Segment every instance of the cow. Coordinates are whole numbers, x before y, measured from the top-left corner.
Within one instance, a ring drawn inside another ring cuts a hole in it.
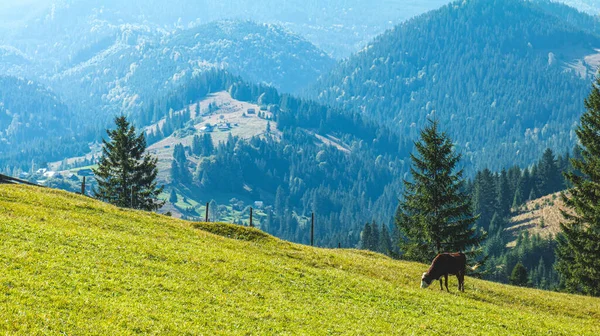
[[[445,286],[447,291],[449,292],[448,287],[448,275],[456,275],[458,279],[458,290],[464,292],[464,280],[466,269],[466,256],[462,253],[441,253],[436,256],[427,272],[423,273],[421,281],[421,288],[427,288],[435,280],[440,280],[440,289],[443,290],[442,283],[442,275],[445,279]]]

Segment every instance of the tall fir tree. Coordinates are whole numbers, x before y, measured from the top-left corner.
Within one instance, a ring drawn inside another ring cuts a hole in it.
[[[456,167],[460,160],[461,156],[455,153],[451,139],[444,133],[440,132],[437,121],[429,121],[430,123],[421,133],[421,140],[415,143],[418,155],[411,154],[412,163],[411,172],[413,181],[404,181],[405,190],[397,211],[396,220],[401,236],[400,247],[404,258],[425,262],[429,262],[437,253],[446,252],[466,251],[474,246],[478,246],[483,239],[482,235],[474,228],[477,217],[473,215],[471,207],[471,200],[464,190],[463,170],[456,171]]]
[[[497,212],[497,194],[493,191],[497,190],[495,181],[496,179],[494,175],[488,168],[478,173],[475,179],[475,187],[473,201],[473,206],[475,213],[480,214],[477,222],[480,227],[487,229],[495,212]]]
[[[513,196],[511,199],[511,194],[510,185],[508,177],[508,174],[506,170],[502,170],[502,171],[499,177],[498,187],[497,201],[498,206],[497,209],[498,214],[502,217],[508,217],[510,214],[511,206],[513,202]]]
[[[379,228],[376,222],[374,220],[371,225],[371,235],[369,243],[369,249],[376,252],[379,252],[380,235],[381,235]]]
[[[541,194],[538,196],[544,196],[553,193],[562,189],[562,180],[558,166],[557,161],[554,154],[552,150],[548,148],[544,152],[542,157],[538,165],[538,175],[537,180],[538,184],[537,188]]]
[[[393,251],[392,246],[392,242],[388,227],[386,224],[382,224],[382,228],[381,232],[380,243],[379,251],[389,256],[391,256]]]
[[[184,184],[191,183],[193,177],[187,167],[188,165],[185,149],[182,144],[177,144],[174,148],[172,165],[171,168],[171,176],[173,184],[182,183]]]
[[[566,172],[565,177],[573,186],[568,192],[562,194],[562,199],[572,212],[562,211],[566,222],[561,224],[562,232],[558,240],[557,255],[558,259],[556,269],[560,274],[562,286],[568,291],[596,296],[600,296],[600,268],[597,263],[600,258],[600,87],[600,77],[598,77],[589,96],[585,101],[586,111],[581,118],[581,124],[575,131],[581,144],[580,157],[571,160],[575,172]]]
[[[165,203],[158,200],[158,196],[162,191],[164,187],[158,187],[156,180],[158,171],[156,167],[157,159],[145,153],[146,143],[144,133],[137,135],[135,129],[124,116],[115,118],[116,129],[107,131],[110,141],[103,140],[102,154],[98,166],[94,171],[98,186],[93,192],[95,197],[106,202],[122,207],[133,208],[151,211],[157,210]]]
[[[360,246],[362,249],[369,250],[371,249],[371,246],[370,246],[372,239],[371,225],[367,222],[364,227],[361,233],[360,240]]]

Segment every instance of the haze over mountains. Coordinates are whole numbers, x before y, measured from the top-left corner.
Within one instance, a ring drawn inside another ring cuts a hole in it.
[[[71,0],[65,1],[33,0],[19,6],[4,4],[12,15],[5,15],[12,19],[12,27],[27,24],[26,35],[44,41],[51,37],[60,39],[62,34],[68,33],[78,35],[101,23],[108,25],[130,24],[145,25],[170,31],[177,28],[184,28],[217,20],[226,19],[252,20],[258,22],[279,24],[298,34],[302,35],[335,57],[344,57],[357,50],[373,37],[396,24],[411,17],[436,8],[448,2],[447,0],[378,0],[369,2],[358,0],[308,1],[291,0],[281,1],[268,0],[250,1],[229,1],[153,0],[144,2],[104,0],[83,1]],[[23,36],[17,31],[15,37]]]

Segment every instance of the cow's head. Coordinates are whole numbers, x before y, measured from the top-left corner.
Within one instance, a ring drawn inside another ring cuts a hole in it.
[[[426,288],[431,284],[434,279],[432,279],[426,272],[424,273],[423,273],[421,281],[421,288]]]

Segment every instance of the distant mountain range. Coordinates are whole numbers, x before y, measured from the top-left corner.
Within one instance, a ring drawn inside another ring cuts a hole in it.
[[[183,84],[195,74],[210,69],[224,69],[243,76],[253,82],[269,84],[284,91],[296,91],[334,65],[334,61],[322,51],[303,39],[276,26],[245,21],[220,21],[169,34],[153,34],[147,29],[131,26],[123,26],[115,36],[100,40],[79,52],[63,70],[47,76],[45,80],[68,100],[86,107],[106,110],[110,116],[115,112],[134,110],[146,101],[154,99]]]
[[[21,0],[17,2],[0,3],[0,29],[8,29],[17,40],[27,35],[31,44],[58,47],[54,44],[66,34],[72,37],[81,36],[85,41],[85,35],[94,34],[89,28],[98,23],[115,26],[125,23],[139,25],[146,25],[170,31],[177,27],[184,28],[224,19],[237,19],[279,24],[304,37],[336,58],[344,58],[363,47],[375,36],[410,18],[448,4],[450,0],[330,0],[326,1],[312,0],[308,1],[294,0],[281,1],[265,0],[210,1],[176,0],[119,1],[115,0]],[[600,14],[600,2],[596,0],[562,0],[562,2],[593,15]]]
[[[336,58],[345,57],[364,46],[370,39],[404,20],[446,4],[449,0],[330,0],[326,1],[314,0],[307,1],[297,0],[278,1],[274,0],[239,0],[235,1],[187,0],[148,0],[144,1],[90,0],[28,0],[20,4],[0,5],[0,18],[6,17],[4,25],[0,23],[0,27],[12,28],[10,42],[20,42],[20,47],[29,51],[38,50],[37,46],[59,48],[68,47],[71,40],[86,41],[87,36],[93,36],[112,26],[124,24],[143,25],[167,31],[195,26],[218,20],[250,20],[258,22],[277,24],[303,36]],[[89,29],[100,24],[104,27],[100,31]]]
[[[511,0],[472,0],[455,3],[408,21],[381,35],[360,52],[342,62],[328,75],[322,77],[310,92],[310,96],[329,104],[360,111],[371,118],[390,125],[404,136],[415,138],[428,117],[438,119],[456,142],[458,149],[478,168],[498,168],[514,164],[527,164],[547,146],[562,152],[576,143],[572,130],[583,110],[583,101],[591,87],[591,82],[600,60],[600,38],[598,34],[597,19],[560,4]]]

